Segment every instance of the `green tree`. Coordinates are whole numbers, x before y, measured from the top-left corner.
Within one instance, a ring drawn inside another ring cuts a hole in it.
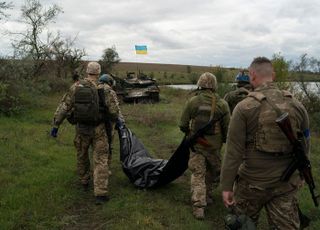
[[[100,66],[101,64],[102,70],[103,72],[110,73],[115,65],[119,63],[121,60],[119,57],[118,53],[115,46],[110,47],[112,48],[106,48],[103,52],[103,54],[100,60],[99,59]]]
[[[226,69],[221,66],[215,66],[212,71],[215,76],[216,76],[218,83],[224,82],[226,73],[227,72]]]
[[[86,53],[84,49],[75,48],[74,46],[76,38],[72,39],[69,38],[64,40],[60,38],[59,38],[52,44],[52,48],[51,50],[56,68],[56,76],[60,78],[62,77],[66,78],[69,74],[72,74],[75,70],[81,66],[81,61],[82,57],[86,56]]]
[[[196,84],[198,80],[199,76],[200,75],[194,72],[193,72],[191,73],[190,73],[188,77],[189,77],[189,79],[192,84]]]
[[[192,69],[190,65],[187,65],[187,72],[189,75],[192,71]]]
[[[318,75],[320,72],[320,60],[313,57],[311,57],[310,60],[310,64],[312,68],[313,72],[317,73]]]
[[[289,68],[290,64],[289,61],[285,60],[285,58],[280,54],[282,53],[274,53],[271,60],[275,72],[275,76],[276,76],[275,80],[280,88],[284,89],[288,89],[289,87],[288,79],[289,73]]]
[[[40,1],[34,0],[27,0],[21,9],[22,17],[20,22],[26,25],[27,28],[26,31],[15,33],[15,34],[22,38],[13,42],[13,46],[15,51],[15,57],[26,59],[29,59],[33,61],[33,72],[30,74],[33,76],[39,76],[40,72],[45,64],[46,60],[50,59],[52,52],[51,53],[52,44],[59,39],[59,35],[54,35],[48,31],[45,36],[44,32],[48,27],[49,24],[54,22],[58,15],[62,12],[62,8],[55,4],[51,6],[47,9],[43,7]],[[47,39],[43,39],[44,36]]]

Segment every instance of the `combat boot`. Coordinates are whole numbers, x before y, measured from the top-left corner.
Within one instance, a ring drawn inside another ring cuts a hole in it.
[[[205,217],[204,212],[204,208],[197,207],[193,207],[193,214],[195,218],[199,220],[203,220]]]
[[[89,183],[84,183],[86,184],[82,184],[82,188],[84,192],[87,192],[89,189]]]
[[[95,204],[97,205],[101,205],[105,203],[109,200],[109,197],[107,196],[96,196],[95,199]]]
[[[212,197],[208,196],[207,196],[206,200],[208,206],[209,205],[213,204],[213,201]]]

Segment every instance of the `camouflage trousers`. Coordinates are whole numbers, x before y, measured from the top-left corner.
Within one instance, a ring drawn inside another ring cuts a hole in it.
[[[296,195],[298,190],[298,187],[288,183],[282,185],[274,188],[267,189],[263,189],[256,186],[251,185],[243,179],[240,178],[235,186],[235,197],[236,205],[234,211],[238,214],[245,214],[252,218],[256,225],[258,224],[258,220],[260,212],[263,207],[265,208],[270,229],[277,230],[292,230],[299,229],[300,223],[298,212],[298,206],[297,199]]]
[[[89,183],[90,177],[90,168],[89,149],[90,145],[92,147],[93,171],[93,176],[94,192],[95,196],[102,196],[107,195],[108,191],[109,167],[109,146],[106,132],[104,124],[101,124],[92,129],[92,132],[88,132],[84,133],[77,130],[76,135],[74,142],[77,152],[77,169],[81,184],[85,184]]]
[[[220,149],[218,150],[212,150],[210,151],[206,150],[206,152],[196,149],[197,153],[191,152],[190,158],[188,164],[190,170],[192,174],[191,177],[191,200],[193,207],[207,207],[207,199],[212,197],[213,188],[218,185],[220,173],[221,165]]]

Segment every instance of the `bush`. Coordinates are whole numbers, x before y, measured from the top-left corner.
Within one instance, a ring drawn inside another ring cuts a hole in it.
[[[312,133],[315,133],[318,137],[320,134],[319,130],[320,124],[320,112],[317,112],[309,114],[310,124],[311,129]]]
[[[24,60],[4,59],[0,59],[0,77],[1,75],[0,84],[0,115],[2,114],[8,116],[15,114],[17,114],[34,106],[39,106],[39,100],[34,100],[44,94],[47,94],[51,89],[52,85],[50,86],[49,80],[35,79],[31,78],[32,67],[32,63]]]
[[[196,84],[198,80],[199,76],[198,74],[193,72],[194,73],[189,74],[189,79],[192,84]]]

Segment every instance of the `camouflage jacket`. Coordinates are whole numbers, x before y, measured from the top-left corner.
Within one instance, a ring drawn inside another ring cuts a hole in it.
[[[71,86],[69,90],[63,97],[54,114],[53,123],[54,126],[60,126],[64,119],[70,115],[74,109],[74,97],[76,89],[76,87],[81,83],[77,82]],[[117,104],[116,106],[116,101],[112,99],[113,97],[108,96],[105,91],[105,100],[107,107],[108,105],[110,109],[109,113],[110,112],[109,116],[111,120],[115,120],[119,115],[117,108],[116,110]],[[94,80],[89,78],[85,78],[84,80],[89,82],[97,87],[97,89],[99,88],[96,81]]]
[[[98,88],[103,88],[104,90],[106,105],[109,109],[109,113],[111,114],[112,118],[112,120],[114,120],[119,117],[120,118],[123,120],[124,120],[124,118],[121,112],[118,99],[116,93],[108,84],[104,83],[100,83],[98,86]]]
[[[214,110],[214,114],[213,118],[220,118],[224,113],[224,115],[220,121],[216,123],[213,131],[212,135],[205,135],[205,137],[209,142],[211,144],[217,148],[215,149],[219,149],[226,140],[228,127],[230,118],[230,114],[228,105],[225,100],[221,99],[218,94],[213,93],[211,90],[199,90],[196,95],[191,98],[186,102],[184,110],[183,110],[179,125],[181,131],[186,132],[184,133],[188,134],[190,130],[191,135],[200,128],[195,125],[195,121],[200,117],[204,118],[203,119],[203,125],[209,121],[212,108],[213,97],[215,97],[216,105]],[[207,107],[209,112],[210,113],[205,114],[204,115],[201,109]]]
[[[280,184],[280,177],[292,160],[291,154],[274,154],[258,151],[255,147],[255,138],[259,129],[259,119],[261,104],[256,98],[250,96],[239,102],[235,108],[232,115],[229,127],[228,135],[221,173],[221,183],[223,191],[232,191],[234,181],[237,175],[247,180],[252,185],[263,188],[269,188],[277,186]],[[301,131],[309,130],[309,121],[307,112],[302,104],[294,98],[292,97],[290,101],[292,105],[293,111],[289,118],[295,119],[298,123]],[[279,92],[274,83],[268,83],[260,86],[255,89],[255,92],[261,92],[265,95],[270,95],[270,93]],[[297,171],[291,178],[291,183],[299,183],[299,178]],[[306,137],[307,148],[309,152],[309,137]]]
[[[224,98],[227,102],[229,106],[231,115],[236,105],[245,98],[246,98],[248,94],[250,91],[245,87],[241,87],[236,89],[232,91],[231,91],[224,96]]]

